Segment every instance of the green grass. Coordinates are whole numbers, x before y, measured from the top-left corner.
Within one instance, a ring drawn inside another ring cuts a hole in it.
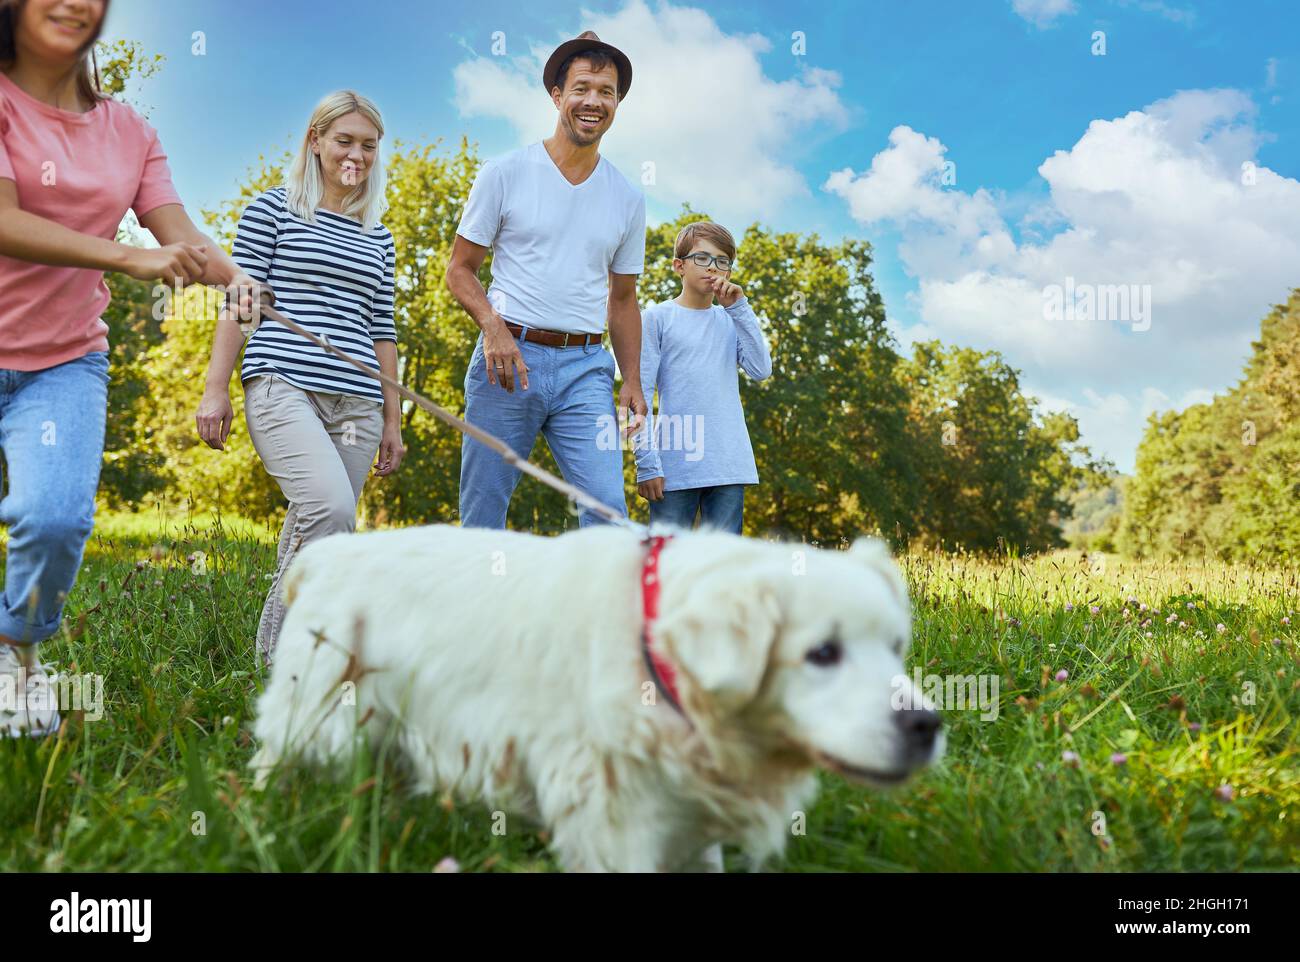
[[[1300,859],[1300,776],[1295,719],[1300,708],[1296,627],[1299,596],[1294,572],[1207,563],[1166,564],[1109,562],[1099,572],[1067,553],[1024,560],[922,555],[906,559],[916,606],[916,631],[910,664],[930,674],[996,674],[1001,686],[997,720],[981,721],[977,711],[947,711],[948,751],[944,764],[903,788],[879,794],[824,775],[824,791],[776,869],[791,871],[1223,871],[1295,869]],[[283,788],[258,795],[250,790],[248,730],[259,682],[251,644],[273,560],[272,533],[245,522],[101,514],[60,637],[42,647],[42,657],[62,670],[104,676],[104,718],[92,721],[72,715],[57,739],[0,743],[0,870],[428,871],[449,855],[465,870],[554,871],[540,834],[516,821],[496,836],[486,808],[407,796],[383,758],[361,758],[351,777],[335,784],[301,771]],[[1142,603],[1163,613],[1144,629]],[[1105,818],[1105,835],[1094,835],[1095,812]],[[1066,750],[1079,756],[1077,768],[1062,760]],[[1174,611],[1186,627],[1164,621]]]

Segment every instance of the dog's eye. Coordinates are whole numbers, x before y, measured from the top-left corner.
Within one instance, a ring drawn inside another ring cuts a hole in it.
[[[820,667],[832,666],[839,663],[843,654],[842,645],[838,642],[829,642],[811,650],[806,655],[806,660],[811,663]]]

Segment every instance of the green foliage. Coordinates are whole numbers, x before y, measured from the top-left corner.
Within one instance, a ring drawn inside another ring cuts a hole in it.
[[[396,248],[396,317],[402,382],[456,414],[464,415],[463,381],[478,330],[447,289],[443,278],[453,245],[460,212],[468,195],[479,162],[463,138],[455,150],[441,150],[438,144],[406,147],[399,144],[389,162],[389,207],[383,222],[393,232]],[[458,519],[460,434],[406,402],[403,411],[402,435],[408,450],[403,466],[394,476],[368,481],[363,497],[364,507],[372,519],[419,523],[449,522]]]
[[[104,460],[101,472],[101,489],[109,504],[121,506],[137,503],[148,494],[166,485],[172,476],[165,461],[150,452],[146,443],[149,421],[147,403],[153,390],[142,362],[151,347],[162,341],[162,322],[155,318],[151,284],[118,274],[107,277],[111,298],[103,317],[109,329],[110,377]]]
[[[185,289],[179,297],[165,287],[144,285],[124,291],[123,301],[133,294],[151,297],[150,312],[159,319],[160,337],[148,339],[148,347],[138,355],[132,373],[150,388],[135,404],[136,428],[121,447],[108,445],[106,460],[135,457],[154,468],[144,482],[127,491],[110,484],[106,494],[113,503],[134,502],[186,505],[196,511],[215,511],[273,523],[283,512],[284,499],[254,451],[243,422],[243,391],[233,390],[234,425],[224,451],[211,450],[198,439],[194,419],[203,391],[220,299],[216,292],[198,285]],[[238,199],[205,217],[214,238],[230,248],[239,214],[250,199],[281,180],[281,165],[259,157],[259,166],[250,173]],[[238,371],[231,380],[238,384]],[[147,496],[138,489],[147,486]]]
[[[143,403],[152,391],[141,362],[150,348],[162,341],[161,314],[156,310],[152,284],[119,274],[105,276],[112,298],[102,317],[109,329],[110,378],[104,461],[102,469],[102,489],[111,505],[132,504],[168,483],[170,476],[166,465],[140,445],[141,432],[148,428]],[[163,56],[146,57],[140,43],[120,40],[110,44],[100,42],[97,49],[101,88],[112,97],[124,100],[143,112],[142,106],[124,95],[131,78],[148,79],[161,69]],[[143,241],[132,216],[118,232],[118,241],[140,245]]]
[[[1080,444],[1077,422],[1064,413],[1039,414],[1034,399],[1020,392],[1018,373],[995,352],[981,352],[966,348],[947,348],[934,341],[916,344],[913,359],[900,366],[899,377],[909,393],[913,454],[916,459],[921,542],[988,550],[1000,544],[1038,549],[1062,544],[1058,525],[1072,510],[1067,493],[1088,480],[1099,481],[1110,469]]]
[[[1294,559],[1300,551],[1300,290],[1294,291],[1286,304],[1278,306],[1265,318],[1242,379],[1234,389],[1206,404],[1193,405],[1183,411],[1152,414],[1137,455],[1137,472],[1131,483],[1118,536],[1121,549],[1137,556],[1167,556],[1189,552],[1232,558],[1263,557]]]
[[[99,42],[96,47],[96,56],[98,64],[101,91],[112,97],[130,103],[141,113],[147,115],[147,108],[125,95],[129,84],[134,80],[146,80],[155,75],[161,70],[166,57],[159,54],[149,57],[144,51],[143,44],[134,41],[118,40],[111,43]]]

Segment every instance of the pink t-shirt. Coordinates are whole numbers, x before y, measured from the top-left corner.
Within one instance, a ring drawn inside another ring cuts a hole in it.
[[[112,240],[128,207],[140,217],[163,205],[181,202],[172,184],[166,158],[153,128],[128,105],[106,99],[83,115],[37,101],[0,72],[0,177],[15,181],[20,208],[79,232]],[[0,255],[0,369],[40,370],[107,348],[107,326],[100,318],[111,297],[100,270],[33,264]]]

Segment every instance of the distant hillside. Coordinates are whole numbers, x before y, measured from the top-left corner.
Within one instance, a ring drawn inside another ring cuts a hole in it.
[[[1125,488],[1132,477],[1116,473],[1109,485],[1102,487],[1080,487],[1069,499],[1074,514],[1062,527],[1062,535],[1071,547],[1085,550],[1112,551],[1116,550],[1115,537],[1122,517]]]

